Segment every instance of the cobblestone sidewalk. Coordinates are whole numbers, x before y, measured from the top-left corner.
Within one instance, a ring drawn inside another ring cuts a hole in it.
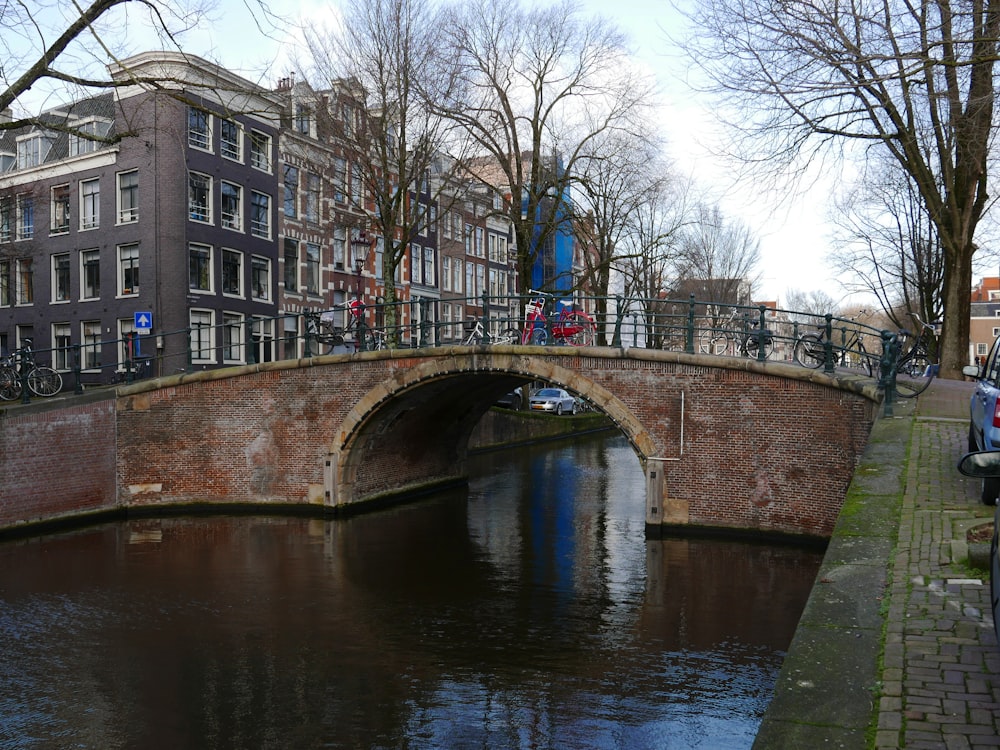
[[[993,629],[988,571],[968,568],[967,529],[992,521],[992,510],[979,502],[979,482],[960,476],[955,467],[967,444],[968,402],[973,384],[938,380],[917,402],[890,591],[875,747],[881,750],[904,748],[1000,748],[1000,652]]]

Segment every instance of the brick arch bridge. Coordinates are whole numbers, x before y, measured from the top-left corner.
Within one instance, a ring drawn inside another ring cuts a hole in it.
[[[210,503],[275,504],[339,509],[463,481],[470,433],[498,396],[529,380],[546,380],[578,393],[610,417],[633,445],[646,476],[646,530],[716,527],[823,536],[830,534],[846,489],[877,413],[879,395],[872,382],[841,378],[787,364],[638,349],[491,347],[451,347],[327,356],[188,374],[119,387],[114,410],[118,504],[127,507]]]

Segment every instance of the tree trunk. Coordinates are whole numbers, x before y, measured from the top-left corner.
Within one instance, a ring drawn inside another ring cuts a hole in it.
[[[974,247],[970,241],[955,252],[953,261],[945,265],[942,295],[944,318],[942,333],[939,342],[939,357],[940,367],[939,376],[948,379],[962,379],[962,366],[969,364],[968,342],[970,335],[970,329],[972,273],[972,258]]]

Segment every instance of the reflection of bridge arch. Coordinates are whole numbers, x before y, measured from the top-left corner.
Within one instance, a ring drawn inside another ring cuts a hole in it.
[[[612,419],[633,445],[643,466],[648,456],[656,455],[656,442],[624,402],[582,373],[567,368],[549,358],[493,352],[488,357],[463,352],[464,356],[431,359],[399,372],[395,377],[381,382],[359,399],[338,430],[327,460],[326,495],[334,506],[355,502],[372,493],[371,482],[393,470],[372,458],[412,451],[419,441],[423,466],[432,467],[436,483],[464,478],[469,438],[484,413],[500,395],[531,380],[541,380],[564,387],[587,399]]]

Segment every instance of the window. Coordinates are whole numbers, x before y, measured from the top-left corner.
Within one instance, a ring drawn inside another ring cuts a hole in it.
[[[425,285],[432,286],[435,284],[435,265],[434,248],[426,246],[423,249],[423,282]]]
[[[223,119],[220,125],[220,152],[223,157],[237,161],[242,161],[242,129],[239,124],[231,120]]]
[[[0,306],[9,306],[12,304],[11,290],[11,273],[12,265],[9,260],[0,260]]]
[[[308,107],[300,102],[295,105],[294,129],[301,134],[309,135],[310,131],[310,111]]]
[[[238,231],[242,231],[242,188],[238,185],[226,182],[221,182],[221,203],[220,208],[222,227]]]
[[[52,365],[55,369],[64,371],[72,368],[71,328],[69,323],[54,323],[51,328],[52,344]]]
[[[34,133],[29,135],[18,137],[17,142],[17,169],[27,169],[41,165],[46,159],[51,148],[53,140],[52,136],[39,133]]]
[[[337,157],[334,161],[334,177],[333,188],[334,200],[339,203],[346,203],[347,160]]]
[[[100,186],[99,179],[81,181],[80,186],[80,229],[85,230],[98,228],[100,219]]]
[[[312,173],[307,174],[306,189],[306,206],[305,208],[306,220],[313,223],[319,223],[319,209],[321,194],[321,183],[319,175]]]
[[[117,349],[118,348],[117,359],[120,369],[123,370],[126,362],[134,359],[137,355],[140,346],[135,331],[134,318],[118,319]]]
[[[189,247],[189,289],[195,291],[212,292],[212,250],[209,246],[191,243]]]
[[[442,286],[444,291],[451,291],[451,264],[452,258],[449,256],[442,256]]]
[[[284,243],[284,286],[286,291],[293,292],[298,292],[298,244],[296,240],[285,238]]]
[[[454,259],[452,292],[463,293],[463,261],[459,258]]]
[[[476,267],[476,288],[475,293],[477,297],[481,297],[485,290],[485,266],[477,264]]]
[[[411,280],[414,284],[419,284],[423,283],[422,278],[422,250],[420,245],[415,243],[411,243],[410,248]]]
[[[222,249],[222,290],[224,294],[236,296],[243,296],[242,282],[242,270],[243,254],[239,251],[228,249]]]
[[[276,355],[275,351],[274,324],[274,320],[266,318],[260,318],[252,320],[252,344],[255,349],[255,357],[257,362],[266,362],[273,361]]]
[[[475,288],[475,281],[474,277],[475,271],[475,265],[467,260],[465,263],[465,294],[469,297],[476,297]]]
[[[362,182],[361,169],[359,165],[355,163],[352,170],[351,187],[351,197],[354,204],[360,206],[362,198]]]
[[[485,257],[484,234],[484,229],[481,227],[476,227],[475,232],[475,253],[477,257]]]
[[[473,227],[467,223],[464,228],[465,229],[464,238],[465,251],[467,255],[471,255],[473,252],[472,240],[473,234]]]
[[[0,242],[9,242],[13,237],[12,202],[9,197],[0,198]]]
[[[333,254],[334,268],[338,270],[345,270],[346,248],[346,227],[335,227],[333,234]]]
[[[243,362],[243,354],[244,322],[243,316],[235,313],[224,313],[222,330],[223,340],[223,360],[227,362]]]
[[[271,172],[271,137],[258,131],[251,131],[250,136],[250,163],[253,168],[269,173]]]
[[[16,240],[25,240],[32,239],[34,234],[34,226],[33,199],[31,196],[21,195],[17,197],[17,213]]]
[[[54,234],[64,234],[69,231],[70,217],[70,189],[69,185],[62,185],[51,188],[51,216],[50,231]]]
[[[320,272],[320,249],[318,245],[311,243],[306,243],[306,276],[305,280],[306,292],[309,294],[319,294]]]
[[[260,193],[252,192],[251,203],[251,233],[255,236],[263,238],[270,238],[270,196]]]
[[[15,295],[15,304],[20,305],[29,305],[33,303],[33,280],[32,261],[29,257],[25,259],[19,259],[15,261],[15,278],[16,282]]]
[[[51,257],[52,267],[52,302],[62,302],[69,301],[70,297],[70,257],[69,253],[60,253]]]
[[[81,155],[95,151],[102,145],[101,140],[106,138],[111,128],[111,121],[95,119],[75,125],[76,132],[69,135],[68,142],[68,151],[70,157]]]
[[[121,245],[118,250],[119,281],[120,295],[137,295],[139,291],[139,249],[137,244]]]
[[[383,280],[383,275],[384,253],[385,245],[383,237],[378,237],[376,241],[375,250],[375,276],[377,280]]]
[[[188,140],[189,146],[202,150],[212,150],[211,126],[211,117],[207,112],[193,107],[189,107],[188,112]]]
[[[254,256],[251,261],[251,292],[253,299],[257,300],[266,301],[270,300],[271,270],[271,263],[270,259]]]
[[[80,252],[81,272],[81,299],[86,300],[100,298],[100,273],[99,250],[95,249],[90,250],[85,250]]]
[[[138,218],[138,171],[132,171],[118,174],[118,224],[137,222]]]
[[[189,176],[189,214],[191,220],[208,223],[212,222],[211,203],[212,177],[192,172]]]
[[[209,310],[191,310],[189,314],[190,340],[190,354],[193,362],[214,362],[214,312]]]
[[[85,321],[81,323],[82,337],[81,367],[86,370],[96,370],[101,368],[101,325],[100,321]]]
[[[298,187],[299,171],[295,166],[286,165],[284,168],[284,175],[283,184],[284,188],[283,203],[283,207],[285,216],[294,218],[298,215],[297,204],[297,197]]]

